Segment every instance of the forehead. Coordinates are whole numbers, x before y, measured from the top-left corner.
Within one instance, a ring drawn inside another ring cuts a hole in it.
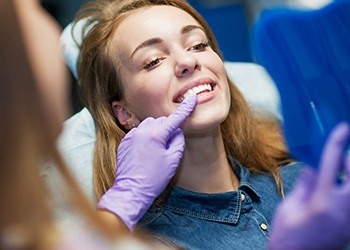
[[[113,39],[116,44],[127,44],[131,48],[135,47],[141,42],[154,37],[159,37],[163,39],[167,37],[170,39],[174,36],[178,36],[182,28],[188,25],[197,25],[201,26],[192,16],[183,10],[173,6],[157,5],[158,6],[144,7],[139,9],[123,20],[118,27],[114,35]]]

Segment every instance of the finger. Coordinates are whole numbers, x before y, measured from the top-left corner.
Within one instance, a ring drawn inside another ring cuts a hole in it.
[[[343,162],[344,150],[349,138],[350,133],[350,129],[349,124],[343,122],[337,125],[332,131],[326,142],[321,159],[320,164],[320,175],[319,184],[322,189],[326,190],[335,183],[336,177]]]
[[[305,166],[302,170],[299,177],[294,189],[293,190],[291,194],[296,200],[305,202],[312,196],[315,186],[317,173],[316,175],[315,170],[308,166]]]
[[[194,109],[197,103],[197,96],[196,94],[192,94],[188,96],[187,96],[179,106],[173,113],[169,115],[164,124],[165,130],[166,128],[169,133],[170,136],[175,130],[181,126],[186,119],[187,119]]]
[[[182,133],[181,129],[177,129],[169,141],[168,146],[168,150],[167,154],[172,156],[173,158],[173,165],[176,169],[179,164],[179,163],[182,158],[185,147],[185,140],[183,132]]]
[[[349,149],[346,153],[346,156],[344,158],[344,171],[345,175],[344,180],[344,189],[348,194],[350,191],[350,152]]]
[[[301,202],[306,204],[307,202],[313,194],[313,191],[315,187],[316,181],[316,175],[315,170],[308,166],[303,167],[303,168],[293,189],[288,195],[287,193],[286,199],[288,202],[299,203],[301,204]]]
[[[344,161],[344,171],[346,176],[350,181],[350,148],[348,148],[346,154],[345,152]]]
[[[185,146],[185,138],[183,133],[181,129],[179,127],[173,134],[169,140],[167,146],[167,148],[169,148],[174,152],[178,150],[183,151]],[[172,152],[170,151],[169,151],[170,153]]]
[[[148,117],[142,121],[137,127],[137,128],[141,128],[149,126],[149,124],[153,123],[155,119],[152,117]]]

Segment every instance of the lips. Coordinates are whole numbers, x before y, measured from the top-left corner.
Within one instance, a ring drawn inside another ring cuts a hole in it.
[[[194,93],[198,95],[199,95],[202,93],[207,93],[213,91],[216,84],[209,78],[204,78],[197,80],[188,84],[181,89],[174,99],[175,104],[176,103],[180,103],[184,100],[187,95]]]

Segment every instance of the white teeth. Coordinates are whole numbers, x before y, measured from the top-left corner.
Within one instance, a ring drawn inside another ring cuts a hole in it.
[[[206,84],[198,86],[197,86],[190,89],[184,94],[184,98],[185,97],[188,95],[193,93],[198,94],[201,92],[206,91],[211,91],[212,89],[210,84]]]
[[[206,90],[204,86],[202,85],[201,85],[198,87],[200,91],[201,92]]]
[[[207,91],[212,91],[212,88],[210,84],[202,84],[204,85],[196,86],[186,91],[186,93],[182,96],[178,98],[178,101],[181,102],[189,95],[192,94],[197,94],[197,95],[202,92]]]
[[[188,95],[193,94],[197,94],[194,89],[190,89],[184,94],[183,98],[186,98]]]
[[[197,85],[197,87],[194,87],[193,90],[196,94],[199,93],[200,93],[200,89]]]

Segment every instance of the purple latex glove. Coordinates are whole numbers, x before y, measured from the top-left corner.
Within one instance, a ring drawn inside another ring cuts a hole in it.
[[[319,172],[309,167],[304,169],[295,188],[278,209],[273,224],[273,230],[269,244],[269,249],[276,250],[288,250],[343,249],[350,241],[350,160],[349,153],[344,149],[349,139],[350,131],[349,125],[345,123],[340,123],[331,133],[326,144],[320,161]],[[344,167],[344,173],[346,177],[341,184],[336,182],[340,167]]]
[[[185,139],[182,130],[179,128],[192,112],[196,106],[197,100],[197,95],[190,95],[184,100],[174,112],[167,117],[153,118],[148,118],[141,122],[138,127],[130,130],[120,143],[117,154],[117,159],[118,167],[114,184],[102,197],[98,204],[98,208],[110,211],[120,217],[129,229],[133,230],[136,224],[148,209],[154,201],[166,187],[174,175],[177,168],[182,157],[185,146]]]

